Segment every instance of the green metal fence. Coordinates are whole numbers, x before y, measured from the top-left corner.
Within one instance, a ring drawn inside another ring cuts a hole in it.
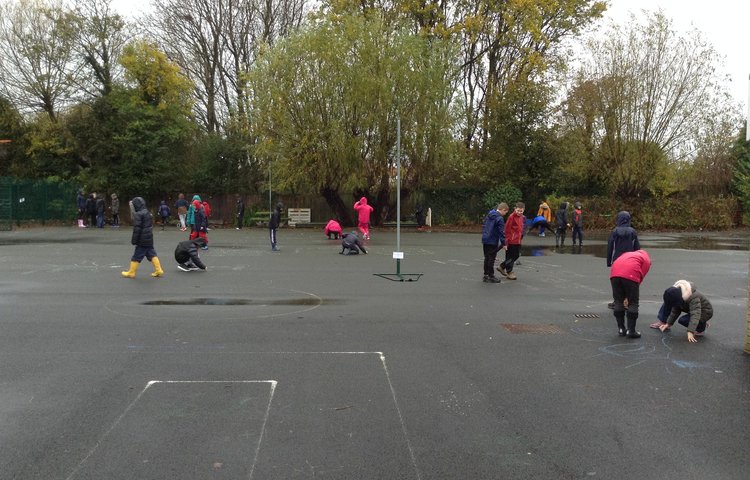
[[[71,182],[61,182],[46,180],[27,180],[8,177],[0,177],[0,230],[10,230],[14,224],[38,222],[44,224],[50,221],[62,222],[73,221],[76,216],[76,186]]]

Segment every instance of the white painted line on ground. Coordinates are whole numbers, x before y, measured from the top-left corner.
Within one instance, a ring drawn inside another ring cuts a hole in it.
[[[125,409],[122,413],[99,439],[96,443],[66,478],[66,480],[71,480],[75,475],[128,413],[137,403],[143,395],[152,385],[159,384],[209,383],[270,383],[270,392],[268,404],[265,412],[260,434],[248,480],[251,480],[257,460],[266,425],[269,415],[271,404],[277,383],[275,380],[225,380],[197,381],[183,380],[165,381],[153,380],[148,382],[140,393],[136,397]]]

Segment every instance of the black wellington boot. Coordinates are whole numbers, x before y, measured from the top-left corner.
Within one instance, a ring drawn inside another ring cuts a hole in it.
[[[636,322],[639,315],[628,313],[627,316],[627,329],[626,336],[629,338],[641,338],[641,333],[635,330]]]
[[[624,315],[620,316],[615,316],[618,328],[618,335],[621,336],[626,336],[626,332]]]

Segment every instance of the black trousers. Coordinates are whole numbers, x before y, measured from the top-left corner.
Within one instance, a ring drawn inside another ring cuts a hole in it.
[[[489,244],[483,244],[484,260],[484,276],[494,276],[494,266],[496,258],[499,248],[497,245]]]
[[[506,250],[505,259],[502,263],[503,266],[507,272],[512,272],[514,264],[520,256],[520,252],[521,244],[517,245],[508,245]]]
[[[628,279],[620,277],[614,277],[610,279],[611,283],[614,302],[614,316],[623,315],[626,310],[624,306],[624,300],[628,299],[628,305],[627,310],[628,314],[638,314],[639,304],[639,290],[640,284]]]

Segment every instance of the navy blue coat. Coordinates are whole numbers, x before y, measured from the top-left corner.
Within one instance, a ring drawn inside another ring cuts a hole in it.
[[[636,230],[631,225],[631,215],[626,211],[620,211],[616,217],[616,226],[612,231],[608,239],[607,262],[609,268],[617,258],[624,253],[640,250],[640,246]]]
[[[505,245],[506,241],[505,236],[505,221],[502,215],[495,209],[489,211],[484,220],[482,235],[482,243],[501,247]]]

